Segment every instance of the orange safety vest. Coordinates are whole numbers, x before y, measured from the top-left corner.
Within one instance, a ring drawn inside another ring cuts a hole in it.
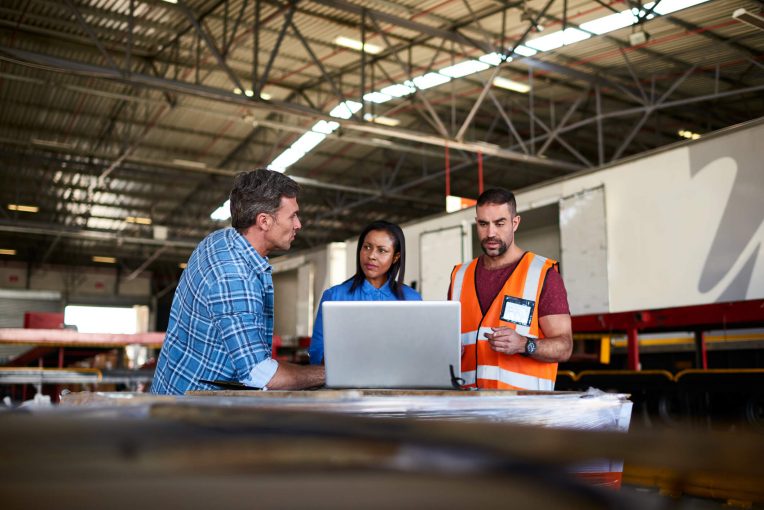
[[[543,339],[544,335],[539,326],[537,305],[543,284],[548,271],[556,266],[557,262],[527,251],[494,300],[484,317],[478,300],[475,282],[477,259],[455,266],[451,276],[451,300],[461,301],[461,335],[463,350],[460,376],[465,380],[465,386],[492,389],[520,389],[553,391],[557,370],[557,363],[543,362],[520,354],[508,355],[494,351],[485,337],[485,333],[490,332],[492,327],[506,326],[514,329],[523,336]]]

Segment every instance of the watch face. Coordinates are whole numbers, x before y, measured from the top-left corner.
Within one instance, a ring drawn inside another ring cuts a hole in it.
[[[536,350],[536,341],[530,338],[527,340],[526,347],[526,353],[529,355],[533,354]]]

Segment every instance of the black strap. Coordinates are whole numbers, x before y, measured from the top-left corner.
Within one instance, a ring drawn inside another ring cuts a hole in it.
[[[454,388],[458,390],[464,390],[468,388],[464,388],[465,380],[460,377],[456,377],[456,376],[453,364],[449,364],[449,367],[451,379],[451,383]]]
[[[204,384],[208,384],[216,386],[221,389],[232,390],[260,390],[263,388],[248,386],[243,384],[235,381],[217,380],[208,380],[200,379],[199,382]]]

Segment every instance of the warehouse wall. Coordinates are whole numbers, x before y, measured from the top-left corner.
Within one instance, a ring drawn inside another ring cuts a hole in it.
[[[609,305],[605,311],[617,312],[639,309],[671,307],[764,298],[764,206],[761,199],[764,194],[764,173],[760,164],[764,159],[764,122],[758,121],[710,135],[693,142],[687,142],[599,171],[560,181],[521,193],[518,197],[523,202],[540,202],[559,199],[603,187],[605,200]],[[563,264],[567,270],[576,269],[565,263],[565,245],[563,245]],[[573,294],[571,301],[582,297]]]
[[[145,272],[132,280],[126,280],[124,275],[118,274],[118,268],[109,267],[104,268],[55,266],[44,266],[40,268],[30,267],[25,263],[9,261],[0,262],[0,289],[19,289],[53,291],[60,292],[70,301],[75,300],[79,297],[85,297],[90,298],[99,296],[103,298],[115,297],[128,299],[132,298],[141,303],[147,302],[151,295],[151,272]]]

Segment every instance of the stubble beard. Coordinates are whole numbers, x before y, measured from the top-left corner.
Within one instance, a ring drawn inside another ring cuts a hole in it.
[[[487,238],[481,242],[481,248],[484,253],[485,254],[490,257],[499,257],[506,253],[509,247],[503,240],[495,238]],[[498,251],[494,254],[491,254],[485,246],[485,242],[486,243],[490,241],[499,241],[499,246],[496,250]]]

